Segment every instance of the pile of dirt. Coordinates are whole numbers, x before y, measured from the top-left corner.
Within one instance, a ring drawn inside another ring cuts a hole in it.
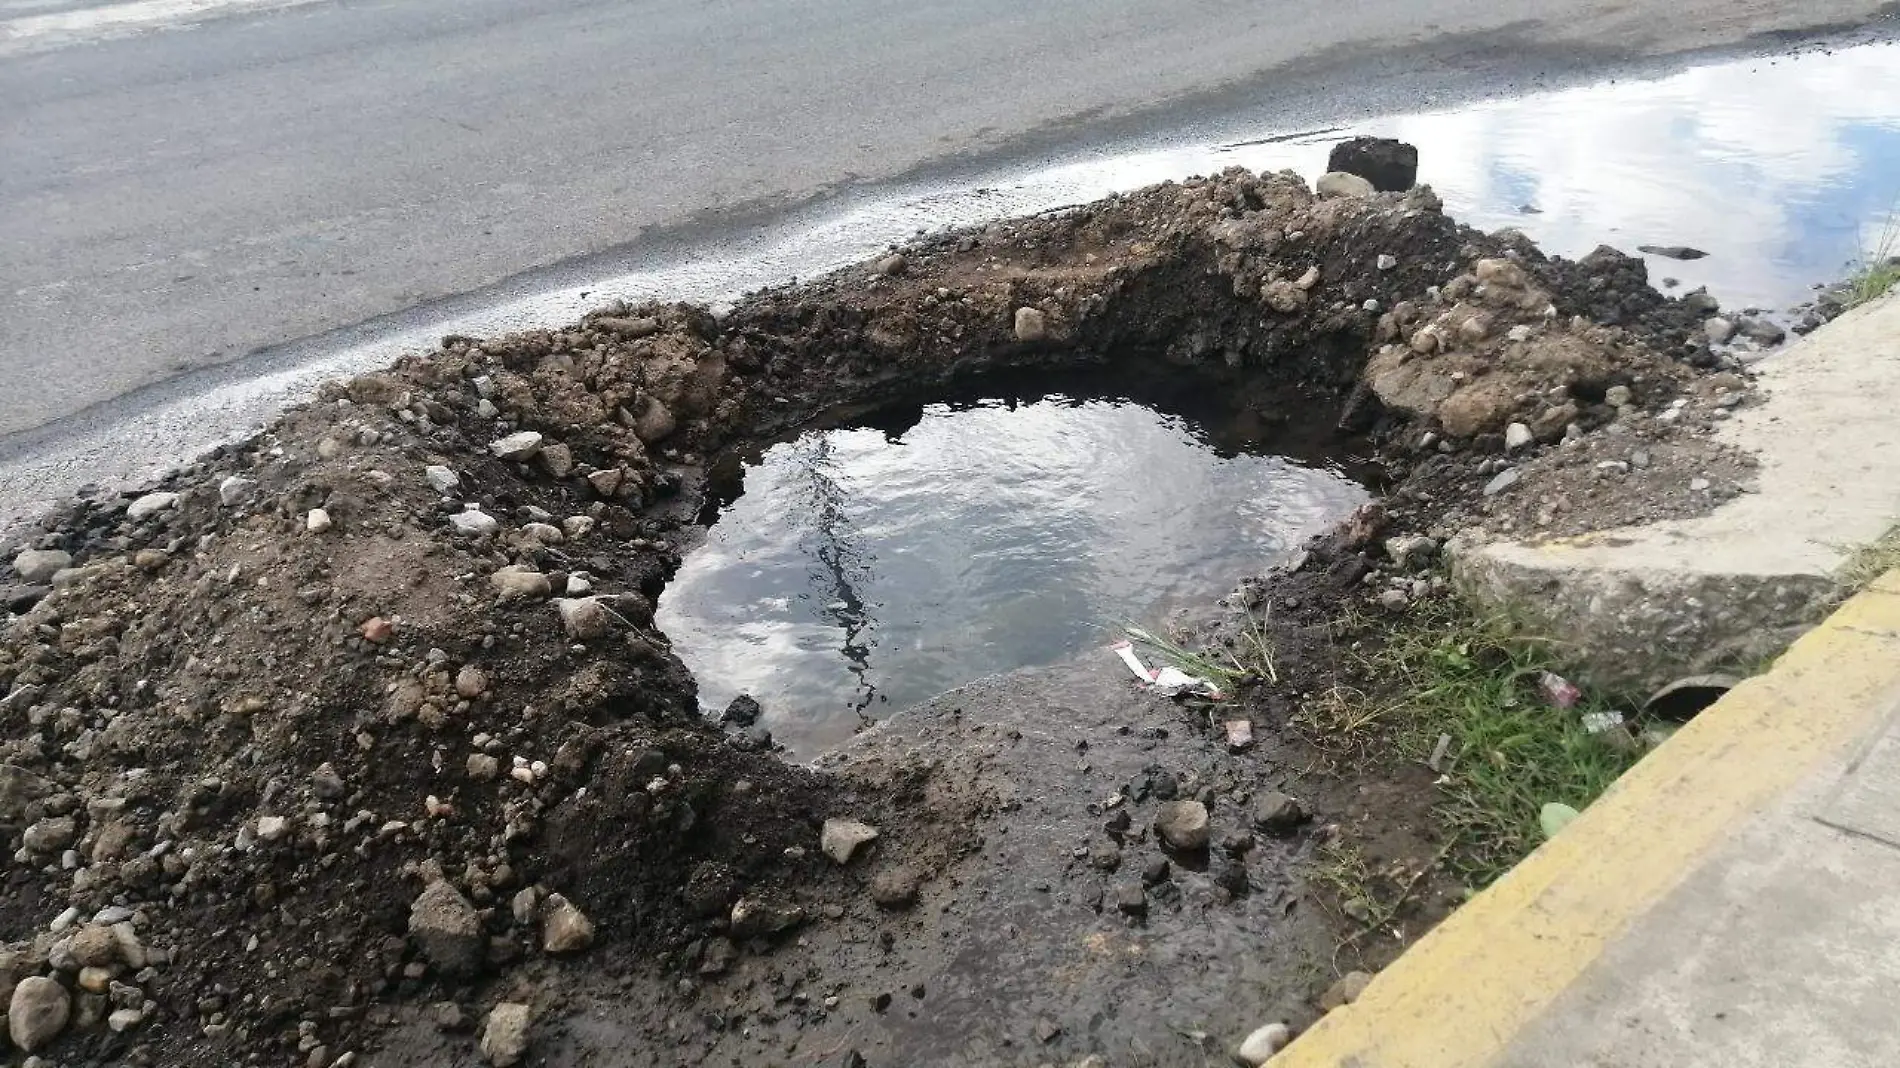
[[[760,1001],[743,962],[797,939],[875,939],[894,913],[857,907],[889,868],[949,884],[1003,804],[980,789],[943,787],[927,753],[867,777],[788,765],[758,729],[726,731],[699,715],[693,682],[653,625],[652,602],[696,536],[710,469],[724,455],[836,413],[918,396],[989,371],[1102,366],[1104,373],[1191,374],[1239,395],[1297,390],[1311,405],[1283,418],[1336,420],[1371,432],[1403,493],[1387,521],[1420,531],[1512,499],[1644,412],[1656,429],[1697,372],[1677,356],[1696,311],[1651,291],[1637,274],[1545,259],[1511,235],[1486,237],[1445,218],[1432,192],[1319,198],[1296,176],[1232,172],[940,237],[818,281],[753,295],[723,318],[685,304],[606,307],[565,330],[445,340],[438,350],[329,389],[264,432],[138,494],[80,501],[50,517],[2,590],[16,617],[0,639],[0,830],[12,854],[0,907],[0,993],[12,989],[13,1043],[67,1062],[373,1064],[388,1028],[428,1012],[457,1058],[511,1064],[580,991],[639,1005],[660,1044],[680,1025],[735,1034],[764,1019],[823,1020],[828,1007],[784,975]],[[822,824],[846,816],[880,828],[879,872],[837,864],[819,849]],[[1537,451],[1509,496],[1485,485]],[[661,1046],[623,1063],[671,1063]]]

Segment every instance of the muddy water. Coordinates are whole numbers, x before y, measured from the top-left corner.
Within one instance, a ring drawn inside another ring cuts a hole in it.
[[[1064,659],[1106,641],[1126,621],[1152,626],[1172,607],[1203,604],[1274,563],[1365,500],[1365,490],[1332,466],[1261,451],[1272,448],[1234,419],[1210,426],[1121,397],[1058,395],[985,398],[889,414],[877,424],[809,432],[753,458],[743,471],[743,493],[725,509],[659,600],[659,623],[700,683],[702,704],[715,712],[743,692],[762,702],[774,738],[806,757],[841,743],[866,724],[980,676]]]

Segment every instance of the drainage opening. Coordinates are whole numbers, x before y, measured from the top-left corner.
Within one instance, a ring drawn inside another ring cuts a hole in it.
[[[796,756],[813,757],[894,712],[987,674],[1060,661],[1107,642],[1124,622],[1152,625],[1173,609],[1207,604],[1247,576],[1272,566],[1366,500],[1350,438],[1308,425],[1322,409],[1290,397],[1237,397],[1224,384],[1174,367],[984,378],[930,403],[909,403],[821,420],[793,437],[726,459],[719,472],[704,541],[689,553],[658,603],[658,622],[698,681],[701,705],[712,715],[744,693],[765,707],[759,724]]]

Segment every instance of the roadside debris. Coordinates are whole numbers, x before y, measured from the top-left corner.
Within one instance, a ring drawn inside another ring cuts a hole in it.
[[[1552,672],[1541,672],[1538,678],[1538,687],[1545,700],[1555,708],[1568,709],[1575,707],[1582,697],[1581,690],[1568,680]]]
[[[1196,694],[1216,700],[1224,700],[1227,696],[1217,685],[1205,679],[1190,675],[1176,667],[1169,665],[1154,669],[1147,667],[1136,653],[1132,642],[1124,639],[1116,641],[1110,647],[1128,667],[1131,672],[1156,692],[1170,697],[1186,694]]]
[[[1553,837],[1581,814],[1573,807],[1559,802],[1550,802],[1542,806],[1539,815],[1539,824],[1545,839]]]

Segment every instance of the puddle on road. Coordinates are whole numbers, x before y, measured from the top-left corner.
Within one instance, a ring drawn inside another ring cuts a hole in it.
[[[742,292],[851,263],[922,230],[981,223],[1236,165],[1317,174],[1333,141],[1361,132],[1397,136],[1421,146],[1421,173],[1459,219],[1481,227],[1518,226],[1553,252],[1580,256],[1601,243],[1697,246],[1710,255],[1691,263],[1652,259],[1652,277],[1678,277],[1685,287],[1706,284],[1729,306],[1786,307],[1806,299],[1813,284],[1837,280],[1900,204],[1900,45],[1874,43],[1822,53],[1713,63],[1656,80],[1608,83],[1378,119],[1305,135],[1274,127],[1274,115],[1210,116],[1191,133],[1194,143],[1120,144],[1061,160],[869,191],[798,212],[765,231],[660,256],[647,244],[523,279],[509,288],[275,350],[228,371],[168,384],[0,445],[0,523],[51,503],[86,482],[138,481],[258,425],[327,378],[374,369],[447,333],[480,335],[563,325],[610,299],[730,300]]]
[[[726,508],[659,599],[658,622],[699,682],[702,706],[715,713],[741,692],[760,700],[773,737],[807,758],[845,741],[863,725],[986,674],[1059,661],[1101,644],[1125,621],[1152,623],[1172,606],[1208,604],[1242,577],[1264,570],[1364,501],[1366,490],[1329,466],[1255,451],[1258,435],[1231,421],[1213,428],[1121,397],[1053,396],[936,404],[851,428],[812,431],[752,459],[743,471],[743,493]]]

